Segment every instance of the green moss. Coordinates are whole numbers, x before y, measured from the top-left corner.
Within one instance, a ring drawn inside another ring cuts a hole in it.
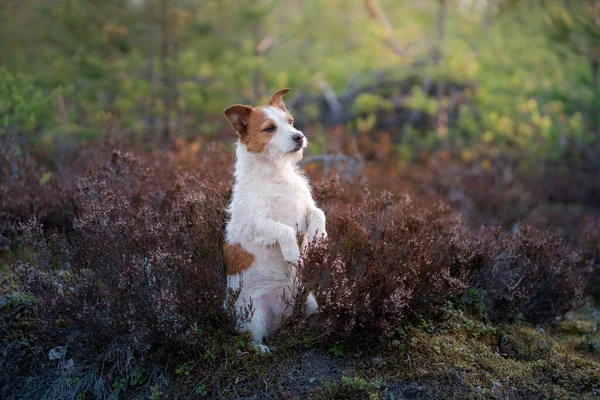
[[[450,330],[431,332],[412,327],[405,328],[407,339],[389,346],[385,356],[387,366],[384,375],[397,380],[406,380],[442,382],[456,375],[473,396],[479,394],[486,398],[593,398],[600,382],[600,364],[592,360],[564,352],[555,338],[542,330],[527,326],[491,327],[457,314],[445,326],[455,326]],[[443,397],[448,398],[464,395],[464,387],[458,387],[455,394],[450,387]],[[473,334],[484,330],[484,335]]]
[[[362,378],[342,376],[341,380],[334,383],[327,381],[319,388],[317,389],[312,397],[314,399],[367,399],[371,400],[380,398],[379,393],[378,393],[381,386],[381,381],[368,381]]]

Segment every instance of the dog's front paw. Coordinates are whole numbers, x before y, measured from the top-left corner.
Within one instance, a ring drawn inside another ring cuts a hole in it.
[[[312,211],[309,217],[308,224],[308,239],[310,243],[317,241],[317,242],[327,238],[326,226],[326,221],[325,216],[323,211],[317,208]]]
[[[309,316],[317,312],[318,308],[318,305],[315,296],[311,293],[309,293],[307,297],[305,311],[307,316]]]
[[[285,261],[289,263],[297,266],[300,258],[300,250],[298,245],[294,241],[294,243],[286,247],[282,247],[282,253]]]
[[[264,354],[270,353],[270,348],[262,343],[258,341],[252,341],[251,343],[254,348],[255,348],[257,352]]]
[[[308,236],[309,243],[311,243],[316,240],[316,242],[318,242],[327,238],[327,233],[325,230],[325,226],[321,224],[314,224],[318,226],[310,226],[308,231],[309,235]]]

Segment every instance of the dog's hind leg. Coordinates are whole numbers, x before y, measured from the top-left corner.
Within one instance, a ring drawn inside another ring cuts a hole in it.
[[[305,312],[307,316],[309,316],[313,314],[317,311],[318,307],[318,305],[315,296],[311,293],[309,293],[307,297],[306,302]]]
[[[270,351],[268,347],[262,343],[269,330],[268,326],[269,322],[268,310],[266,309],[264,301],[260,298],[253,301],[253,312],[251,320],[242,325],[241,330],[250,332],[253,346],[263,353]]]
[[[269,348],[262,343],[263,339],[269,334],[278,330],[281,324],[283,316],[290,316],[292,311],[291,303],[292,299],[289,299],[285,289],[279,287],[269,291],[256,299],[253,299],[254,312],[251,320],[244,328],[251,333],[253,343],[255,347],[264,352],[268,352]]]

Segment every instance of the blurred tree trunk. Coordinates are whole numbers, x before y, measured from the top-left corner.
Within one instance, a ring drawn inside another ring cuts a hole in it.
[[[174,117],[174,131],[178,131],[180,135],[184,133],[182,129],[183,125],[183,119],[182,114],[180,108],[180,96],[178,74],[178,70],[176,67],[172,72],[173,87],[173,91]],[[180,42],[179,37],[176,37],[174,41],[173,55],[173,59],[175,67],[179,66],[180,58]]]
[[[156,94],[154,65],[155,59],[155,35],[154,28],[155,20],[154,1],[148,0],[146,8],[146,34],[147,56],[146,77],[149,87],[149,93],[147,98],[146,111],[146,115],[149,133],[150,137],[155,141],[158,142],[155,114],[155,94]]]
[[[396,54],[402,57],[405,55],[405,49],[402,48],[398,42],[395,37],[395,31],[389,20],[386,15],[381,8],[377,0],[366,0],[366,5],[370,15],[373,18],[381,25],[385,32],[386,38],[385,42],[391,47]]]
[[[170,135],[170,114],[171,106],[169,93],[169,64],[168,60],[169,56],[169,37],[168,14],[168,0],[160,0],[161,10],[160,26],[161,28],[161,71],[162,75],[161,80],[161,95],[164,106],[162,128],[162,136],[163,144],[168,143]]]
[[[489,31],[492,25],[494,20],[494,16],[496,12],[497,8],[496,0],[488,0],[486,3],[485,9],[485,13],[483,25],[483,29],[486,34],[490,32]]]
[[[591,64],[592,80],[594,89],[597,94],[600,89],[599,75],[600,73],[600,44],[596,42],[595,47],[592,47],[591,52]],[[592,0],[592,26],[597,33],[600,28],[600,0]],[[595,129],[597,134],[600,134],[600,120],[598,108],[593,111],[593,116],[596,123]]]
[[[600,68],[600,55],[599,57],[600,49],[597,47],[600,47],[600,44],[596,43],[596,48],[592,49],[591,65],[592,69],[592,76],[594,85],[597,90],[598,88]],[[600,0],[592,0],[592,25],[598,29],[600,26]]]
[[[438,76],[437,93],[438,108],[437,119],[437,133],[439,137],[445,138],[447,135],[447,127],[448,117],[447,100],[444,96],[445,89],[445,85],[442,78]],[[442,60],[443,54],[443,48],[444,44],[447,15],[447,0],[439,0],[438,29],[438,36],[437,40],[438,42],[435,61],[436,65],[438,65],[438,75],[440,71],[439,65]]]
[[[254,56],[260,59],[264,55],[264,51],[261,51],[262,31],[262,23],[261,19],[255,19],[252,23],[251,27],[253,43],[254,43]],[[255,102],[256,101],[265,94],[266,90],[263,77],[262,71],[262,67],[259,62],[259,64],[256,68],[254,78],[253,87],[252,89]],[[258,6],[258,0],[253,0],[252,3],[253,6]]]
[[[254,94],[256,100],[260,99],[264,94],[266,90],[262,74],[262,67],[260,64],[256,69],[255,73],[254,82],[254,86],[253,90]],[[260,58],[264,55],[260,53],[261,34],[261,21],[258,20],[253,23],[252,28],[255,52],[255,56]]]
[[[163,132],[162,137],[164,145],[168,144],[170,140],[176,133],[176,124],[172,121],[177,112],[177,85],[171,65],[173,61],[172,49],[173,43],[171,28],[171,24],[173,17],[173,11],[172,0],[161,0],[161,45],[162,92],[162,96],[164,105],[164,111],[162,128]]]

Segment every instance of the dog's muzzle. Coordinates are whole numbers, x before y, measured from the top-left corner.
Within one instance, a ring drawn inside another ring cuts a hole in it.
[[[304,146],[304,135],[300,133],[297,133],[292,136],[292,139],[295,145],[293,152],[295,152],[303,148]]]

